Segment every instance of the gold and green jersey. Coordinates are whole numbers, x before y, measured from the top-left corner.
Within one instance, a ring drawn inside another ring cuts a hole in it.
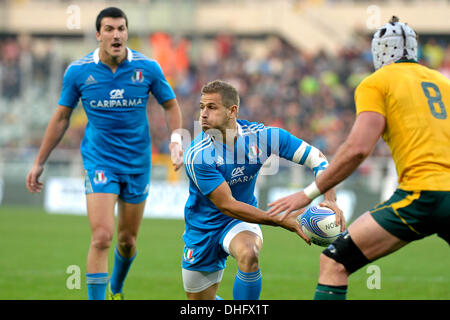
[[[357,115],[363,112],[376,112],[384,116],[386,120],[386,126],[382,137],[390,148],[399,178],[399,188],[412,191],[417,190],[441,190],[450,191],[450,80],[438,72],[417,63],[409,61],[390,64],[381,68],[366,78],[360,83],[355,92],[355,99]]]

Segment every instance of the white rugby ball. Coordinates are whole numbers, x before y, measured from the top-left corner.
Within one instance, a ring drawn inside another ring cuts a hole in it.
[[[305,234],[312,241],[310,242],[319,246],[326,247],[334,241],[341,234],[340,227],[336,223],[336,216],[334,211],[328,208],[319,206],[312,206],[297,218],[301,226],[302,230]]]

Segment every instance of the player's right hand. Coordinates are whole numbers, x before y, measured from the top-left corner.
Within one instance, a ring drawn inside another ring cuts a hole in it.
[[[171,158],[173,167],[175,171],[178,171],[183,164],[183,151],[182,146],[180,143],[176,142],[173,142],[169,145],[169,149],[171,153]]]
[[[311,245],[310,239],[304,234],[299,223],[298,222],[297,217],[306,210],[302,209],[291,213],[286,216],[286,215],[280,216],[282,215],[274,216],[273,218],[274,222],[280,226],[292,232],[294,232],[299,236],[309,245]]]
[[[44,185],[39,179],[44,169],[42,165],[34,165],[30,172],[28,174],[26,178],[26,185],[29,192],[33,194],[35,192],[40,193],[42,190]]]

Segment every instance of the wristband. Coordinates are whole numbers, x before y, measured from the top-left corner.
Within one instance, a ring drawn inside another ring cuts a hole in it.
[[[180,134],[176,132],[173,132],[171,135],[171,143],[174,142],[176,142],[180,144],[181,146],[182,142],[182,138]]]
[[[306,187],[303,191],[307,197],[311,200],[313,200],[317,197],[321,195],[321,193],[317,186],[315,181],[310,184],[310,185]]]

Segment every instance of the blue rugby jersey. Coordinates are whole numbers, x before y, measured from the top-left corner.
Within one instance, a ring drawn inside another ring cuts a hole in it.
[[[160,104],[175,98],[175,94],[165,78],[159,64],[136,51],[127,48],[127,58],[119,65],[114,73],[109,67],[100,61],[98,48],[83,58],[72,63],[65,72],[59,105],[75,108],[80,98],[88,118],[88,122],[83,140],[81,144],[81,152],[84,166],[87,170],[100,168],[109,169],[116,173],[129,174],[135,174],[144,173],[151,169],[151,151],[149,127],[146,107],[150,91]]]
[[[233,219],[223,213],[206,197],[222,183],[226,181],[230,187],[233,197],[237,200],[257,207],[257,200],[254,194],[255,186],[259,170],[270,155],[274,154],[291,161],[303,165],[310,154],[311,146],[283,129],[272,127],[267,127],[259,123],[254,123],[243,120],[237,120],[239,134],[233,150],[203,132],[196,137],[184,154],[185,167],[189,180],[189,196],[185,208],[185,225],[186,231],[183,237],[187,246],[191,243],[196,243],[197,239],[191,239],[190,230],[212,230],[224,228]],[[315,174],[326,167],[313,168]]]

